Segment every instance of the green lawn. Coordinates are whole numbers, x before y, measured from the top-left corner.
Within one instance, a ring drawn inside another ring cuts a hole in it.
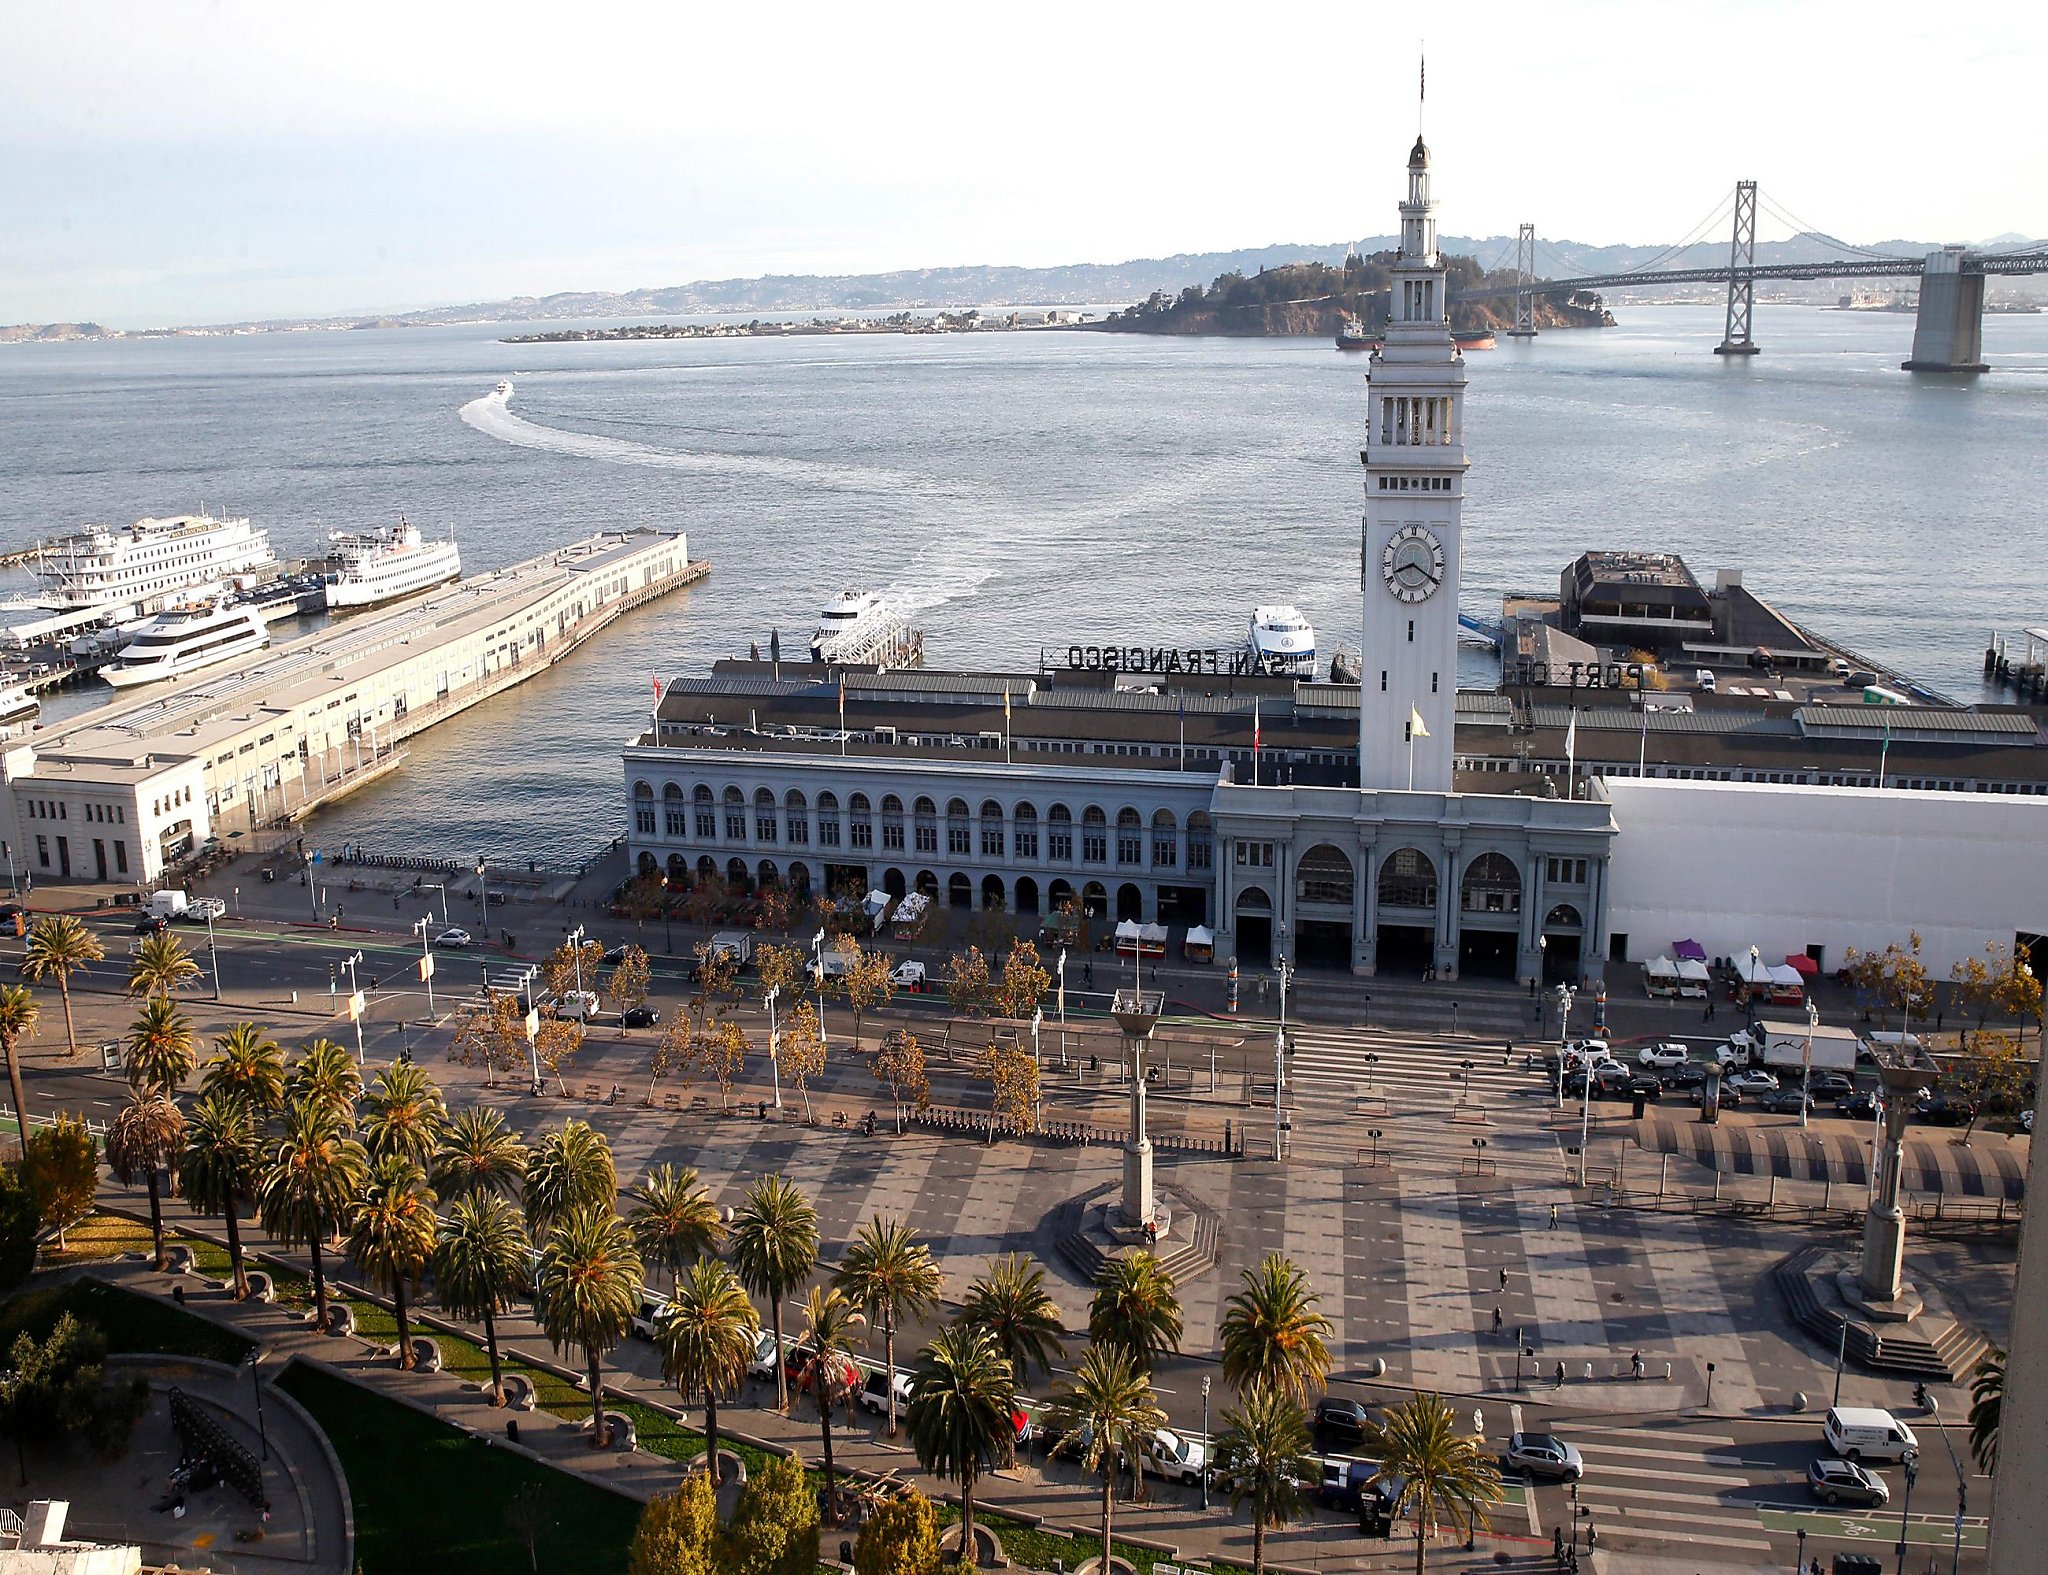
[[[241,1336],[184,1311],[166,1301],[158,1301],[91,1278],[81,1278],[59,1285],[45,1285],[25,1290],[0,1306],[0,1352],[11,1346],[17,1334],[25,1330],[38,1339],[44,1338],[64,1311],[97,1326],[106,1334],[110,1351],[158,1353],[206,1358],[231,1364],[241,1362],[251,1343]]]
[[[523,1488],[538,1495],[542,1508],[536,1560],[541,1575],[589,1575],[622,1570],[640,1506],[632,1499],[482,1442],[348,1382],[296,1364],[280,1384],[315,1417],[335,1447],[354,1498],[357,1560],[363,1575],[443,1575],[450,1570],[499,1570],[515,1575],[533,1568],[510,1513]]]

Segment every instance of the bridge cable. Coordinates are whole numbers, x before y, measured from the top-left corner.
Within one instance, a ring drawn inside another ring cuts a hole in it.
[[[1808,236],[1857,257],[1874,260],[1895,261],[1902,255],[1846,242],[1802,218],[1760,192],[1759,205],[1776,218],[1792,227],[1796,234]]]
[[[1665,248],[1650,258],[1629,268],[1615,271],[1617,275],[1632,276],[1658,270],[1663,263],[1685,251],[1705,238],[1707,232],[1731,213],[1734,199],[1732,192],[1715,210],[1693,227],[1682,240]]]

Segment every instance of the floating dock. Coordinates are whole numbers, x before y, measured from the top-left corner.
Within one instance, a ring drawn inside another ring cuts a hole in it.
[[[13,858],[43,880],[156,881],[170,864],[209,839],[292,821],[388,770],[403,740],[549,668],[624,613],[705,576],[710,564],[690,561],[683,534],[640,530],[594,535],[558,551],[321,629],[230,665],[137,691],[107,706],[11,741],[0,754],[0,834]]]
[[[1984,677],[1997,687],[2011,686],[2021,700],[2048,701],[2048,628],[2033,626],[2012,635],[1993,630],[1984,658]]]

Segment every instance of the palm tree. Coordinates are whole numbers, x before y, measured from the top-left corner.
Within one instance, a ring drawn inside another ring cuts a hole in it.
[[[761,1177],[748,1190],[731,1228],[729,1254],[744,1287],[767,1303],[777,1351],[776,1371],[778,1410],[788,1410],[788,1389],[782,1325],[782,1303],[809,1275],[817,1263],[819,1241],[816,1209],[795,1185],[778,1174]]]
[[[1989,1476],[1995,1473],[1998,1461],[2003,1393],[2008,1352],[1994,1347],[1973,1368],[1971,1383],[1972,1403],[1968,1414],[1970,1450],[1981,1470]]]
[[[246,1102],[230,1093],[217,1092],[200,1097],[187,1116],[186,1144],[179,1163],[177,1181],[180,1194],[199,1212],[223,1215],[226,1225],[236,1300],[246,1299],[248,1292],[239,1227],[239,1208],[254,1191],[261,1159],[257,1124]]]
[[[957,1325],[942,1329],[924,1349],[913,1375],[905,1421],[916,1457],[925,1470],[961,1485],[961,1562],[971,1569],[977,1564],[974,1515],[975,1488],[982,1471],[1007,1465],[1014,1453],[1016,1392],[1012,1369],[985,1332]]]
[[[516,1196],[526,1170],[528,1155],[524,1142],[496,1108],[473,1104],[456,1113],[441,1130],[431,1169],[431,1182],[442,1198],[495,1195]]]
[[[366,1188],[350,1209],[344,1246],[350,1257],[394,1302],[398,1331],[399,1362],[402,1370],[414,1367],[415,1355],[410,1334],[408,1295],[430,1262],[440,1224],[434,1208],[436,1200],[421,1166],[403,1153],[391,1152],[376,1158]]]
[[[447,1116],[443,1096],[431,1076],[416,1063],[400,1062],[382,1070],[365,1098],[367,1112],[362,1122],[363,1138],[372,1157],[401,1156],[423,1170],[434,1154]]]
[[[115,1177],[122,1185],[134,1185],[138,1178],[146,1184],[149,1198],[156,1267],[160,1273],[168,1269],[168,1257],[162,1216],[159,1173],[169,1170],[186,1137],[184,1115],[172,1101],[159,1095],[142,1095],[137,1093],[111,1123],[106,1140],[106,1157]]]
[[[1082,1469],[1098,1473],[1101,1484],[1102,1538],[1101,1570],[1110,1570],[1115,1476],[1120,1459],[1141,1462],[1145,1445],[1167,1419],[1156,1403],[1147,1367],[1131,1349],[1116,1343],[1102,1343],[1092,1348],[1077,1368],[1072,1383],[1055,1393],[1050,1410],[1060,1426],[1079,1437]]]
[[[196,1040],[191,1021],[169,999],[155,998],[146,1001],[132,1025],[125,1048],[125,1064],[131,1087],[143,1095],[173,1097],[196,1065]]]
[[[304,1096],[285,1108],[282,1134],[273,1148],[257,1189],[257,1209],[266,1230],[284,1247],[307,1246],[310,1252],[315,1301],[315,1327],[323,1333],[327,1330],[327,1299],[322,1252],[323,1241],[336,1229],[369,1176],[366,1151],[331,1104]]]
[[[1298,1482],[1315,1480],[1320,1471],[1311,1458],[1311,1443],[1301,1402],[1277,1386],[1261,1385],[1250,1389],[1236,1409],[1224,1412],[1225,1432],[1220,1439],[1217,1463],[1228,1480],[1233,1511],[1249,1503],[1253,1511],[1253,1575],[1265,1575],[1265,1530],[1286,1524],[1298,1506]]]
[[[1303,1403],[1312,1388],[1321,1388],[1332,1360],[1325,1340],[1333,1332],[1330,1320],[1315,1310],[1320,1299],[1309,1287],[1307,1276],[1283,1254],[1271,1253],[1255,1269],[1241,1270],[1242,1289],[1230,1297],[1221,1328],[1221,1369],[1224,1377],[1242,1393],[1268,1387]]]
[[[180,939],[166,932],[145,937],[133,955],[127,989],[131,995],[167,998],[187,981],[198,976],[201,970]]]
[[[943,1276],[930,1251],[902,1220],[875,1216],[856,1234],[832,1280],[882,1326],[887,1386],[888,1434],[893,1437],[897,1432],[894,1339],[899,1319],[926,1315],[934,1309],[943,1290]]]
[[[249,1021],[234,1024],[214,1041],[218,1052],[207,1064],[201,1080],[201,1092],[220,1090],[241,1093],[260,1120],[268,1117],[283,1107],[286,1073],[283,1050],[267,1032]]]
[[[648,1266],[667,1269],[675,1286],[683,1271],[699,1259],[715,1255],[726,1231],[716,1204],[694,1169],[664,1164],[651,1171],[638,1190],[638,1199],[626,1217],[634,1239]]]
[[[19,1041],[33,1031],[41,1011],[31,991],[21,985],[9,985],[0,989],[0,1050],[4,1052],[22,1156],[25,1163],[28,1153],[25,1095],[21,1078],[18,1051]]]
[[[838,1287],[810,1286],[804,1304],[805,1328],[800,1341],[813,1352],[804,1380],[818,1408],[823,1446],[824,1502],[836,1517],[831,1422],[833,1407],[847,1400],[859,1386],[861,1371],[851,1352],[851,1337],[867,1320],[852,1300]]]
[[[1022,1254],[993,1258],[986,1273],[972,1282],[956,1319],[960,1323],[986,1332],[1009,1363],[1020,1385],[1027,1381],[1034,1368],[1049,1376],[1054,1362],[1063,1359],[1065,1331],[1059,1309],[1045,1289],[1045,1269]]]
[[[522,1197],[529,1228],[537,1238],[552,1224],[575,1207],[598,1204],[609,1210],[617,1194],[616,1174],[609,1144],[604,1134],[583,1121],[569,1117],[560,1131],[543,1134],[528,1159]]]
[[[1140,1368],[1148,1371],[1159,1356],[1178,1350],[1184,1324],[1173,1280],[1151,1252],[1140,1251],[1106,1261],[1098,1275],[1096,1291],[1090,1307],[1089,1334],[1095,1342],[1115,1345],[1128,1352]]]
[[[531,1246],[518,1210],[505,1198],[485,1189],[459,1196],[443,1222],[442,1231],[431,1259],[436,1291],[443,1306],[456,1317],[482,1322],[491,1373],[491,1403],[495,1406],[505,1403],[495,1317],[529,1283]]]
[[[581,1347],[587,1360],[593,1411],[593,1448],[603,1448],[607,1440],[601,1372],[602,1358],[628,1334],[645,1269],[623,1222],[604,1204],[586,1203],[573,1206],[554,1226],[542,1253],[537,1280],[537,1303],[543,1328],[558,1354],[569,1345]]]
[[[722,1484],[718,1457],[717,1409],[719,1393],[737,1389],[743,1382],[758,1341],[760,1318],[740,1281],[728,1266],[708,1257],[693,1262],[677,1281],[672,1304],[657,1333],[664,1377],[676,1385],[685,1399],[699,1390],[704,1395],[707,1460],[713,1488]]]
[[[1416,1519],[1416,1575],[1425,1570],[1428,1535],[1442,1513],[1456,1530],[1469,1533],[1486,1523],[1485,1507],[1502,1499],[1499,1469],[1480,1438],[1459,1434],[1451,1408],[1436,1393],[1423,1393],[1386,1412],[1378,1425],[1368,1430],[1367,1451],[1380,1457],[1380,1466],[1371,1481],[1391,1488],[1390,1514],[1395,1517],[1412,1510]]]
[[[307,1043],[291,1071],[287,1094],[292,1098],[313,1097],[331,1105],[348,1125],[354,1126],[356,1104],[363,1092],[361,1075],[349,1051],[335,1041],[322,1037]]]
[[[100,941],[75,915],[57,914],[39,920],[30,929],[20,971],[23,978],[35,984],[53,978],[58,986],[66,1020],[68,1054],[75,1056],[78,1049],[68,985],[73,974],[85,972],[91,962],[102,960],[105,954]]]

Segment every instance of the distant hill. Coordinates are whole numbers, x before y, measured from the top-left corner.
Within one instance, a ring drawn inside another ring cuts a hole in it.
[[[575,291],[460,304],[393,314],[366,314],[235,323],[148,332],[215,333],[297,329],[420,326],[473,322],[544,322],[714,314],[873,312],[885,310],[1029,306],[1123,306],[1234,274],[1248,277],[1288,265],[1310,263],[1341,270],[1350,251],[1366,256],[1396,248],[1398,237],[1380,234],[1349,243],[1287,243],[1237,250],[1035,268],[1001,265],[956,266],[856,275],[767,275],[618,291]],[[1676,252],[1654,245],[1598,245],[1565,240],[1540,240],[1538,273],[1551,277],[1614,272],[1642,266],[1705,266],[1726,261],[1727,241],[1721,237]],[[1442,237],[1441,246],[1488,273],[1514,263],[1514,237]],[[1758,245],[1758,262],[1806,262],[1840,256],[1840,248],[1815,235]],[[0,341],[135,336],[90,323],[0,327]],[[1934,249],[1933,243],[1893,240],[1874,248],[1904,256],[1921,256]],[[2026,243],[2003,235],[1983,245],[2001,250]]]

